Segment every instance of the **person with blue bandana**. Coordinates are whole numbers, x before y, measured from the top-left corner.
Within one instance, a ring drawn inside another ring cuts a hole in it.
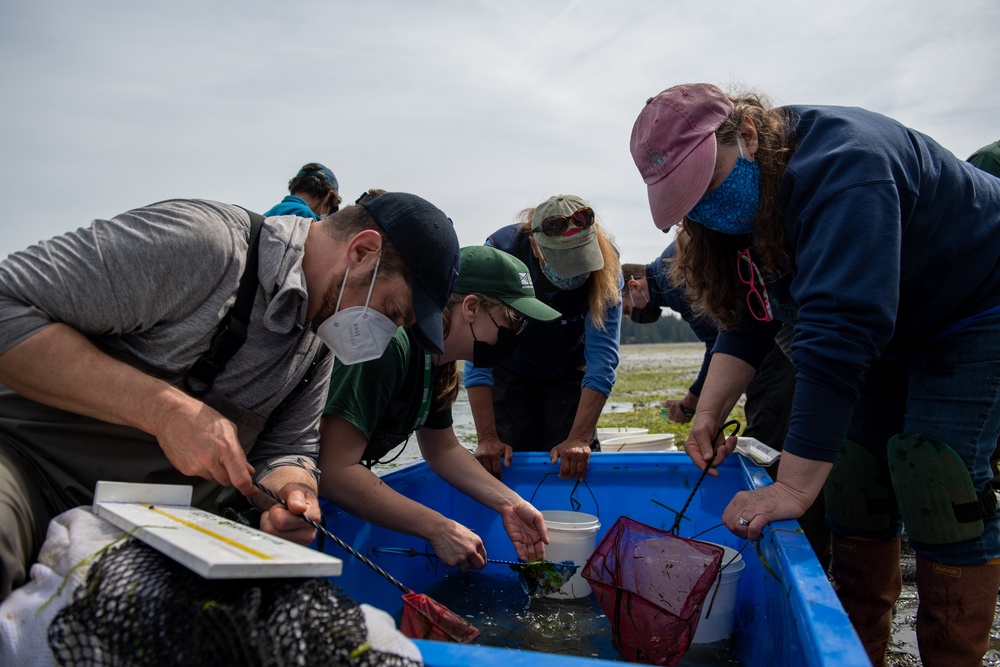
[[[874,665],[885,665],[894,604],[901,590],[900,541],[903,526],[916,554],[918,605],[916,633],[924,667],[980,665],[989,644],[1000,579],[1000,516],[989,463],[1000,429],[1000,181],[953,155],[931,138],[882,115],[858,108],[808,105],[772,107],[759,95],[728,96],[716,86],[702,83],[673,86],[648,99],[633,126],[630,152],[647,186],[653,222],[662,231],[677,225],[677,256],[670,273],[685,282],[695,311],[718,320],[721,329],[685,451],[700,468],[715,467],[731,454],[737,442],[720,434],[720,424],[745,388],[783,323],[794,328],[790,351],[797,375],[791,417],[775,484],[735,495],[721,517],[735,535],[757,541],[772,521],[799,517],[823,491],[833,538],[831,574],[839,596]]]
[[[515,451],[547,451],[563,479],[584,479],[588,468],[590,453],[600,447],[595,427],[613,386],[619,358],[622,277],[617,250],[588,203],[576,195],[558,195],[520,213],[519,221],[491,233],[486,243],[511,254],[526,264],[538,299],[563,314],[552,322],[530,321],[521,335],[522,341],[510,357],[487,369],[478,364],[465,364],[464,380],[478,435],[478,447],[475,453],[481,464],[500,480],[503,466],[509,466]]]
[[[308,163],[301,168],[288,184],[289,195],[284,197],[281,202],[263,213],[265,217],[292,215],[303,218],[311,218],[315,220],[338,211],[342,200],[339,194],[339,184],[336,177],[331,170],[319,163]]]

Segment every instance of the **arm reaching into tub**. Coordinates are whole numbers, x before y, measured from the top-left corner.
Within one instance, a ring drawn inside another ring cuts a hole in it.
[[[453,429],[449,427],[444,429],[423,428],[417,432],[417,438],[425,460],[438,475],[452,486],[483,505],[500,513],[504,527],[519,559],[524,560],[544,558],[546,545],[549,541],[547,530],[541,513],[521,497],[490,474],[458,441]]]
[[[320,479],[320,494],[358,518],[386,528],[425,539],[446,565],[459,567],[463,570],[483,568],[486,563],[486,550],[481,539],[468,528],[429,508],[398,493],[387,485],[376,475],[360,463],[367,441],[360,429],[340,417],[326,415],[321,420]],[[466,453],[486,478],[493,479]]]

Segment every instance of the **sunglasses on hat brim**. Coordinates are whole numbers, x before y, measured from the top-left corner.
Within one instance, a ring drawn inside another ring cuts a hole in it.
[[[585,229],[593,225],[595,221],[595,216],[593,210],[588,207],[579,209],[569,216],[551,216],[544,219],[541,224],[531,229],[532,234],[542,232],[547,236],[554,237],[561,236],[568,230],[571,223],[581,229]]]

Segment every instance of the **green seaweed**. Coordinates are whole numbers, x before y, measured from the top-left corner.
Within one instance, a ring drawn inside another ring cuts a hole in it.
[[[575,573],[580,566],[570,561],[554,562],[540,559],[521,563],[513,563],[509,565],[510,569],[519,574],[519,583],[526,594],[532,597],[540,597],[557,592]]]

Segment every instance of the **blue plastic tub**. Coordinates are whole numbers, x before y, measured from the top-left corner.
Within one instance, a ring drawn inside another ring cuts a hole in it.
[[[782,667],[868,665],[867,657],[820,565],[795,521],[782,521],[768,527],[758,545],[748,544],[742,553],[746,566],[739,581],[734,632],[730,643],[732,655],[747,667]],[[700,474],[684,453],[662,452],[592,455],[586,486],[580,483],[572,497],[580,506],[570,506],[574,481],[559,479],[546,453],[517,454],[511,467],[504,471],[504,482],[540,509],[574,509],[601,517],[599,541],[620,515],[668,531],[690,492]],[[493,559],[517,560],[498,516],[447,485],[422,461],[382,474],[382,479],[397,491],[477,531]],[[736,492],[771,483],[765,471],[734,455],[721,466],[719,478],[706,477],[683,520],[678,534],[689,538],[710,528],[699,539],[739,549],[745,544],[719,524],[722,511]],[[328,529],[379,564],[405,584],[420,593],[444,573],[425,558],[378,558],[371,550],[372,546],[426,549],[424,541],[362,522],[326,502],[323,508]],[[426,641],[417,642],[427,665],[434,667],[517,667],[544,664],[556,667],[590,667],[611,663],[604,660],[543,654],[530,651]],[[399,589],[330,542],[324,549],[344,560],[344,574],[334,581],[355,599],[399,615],[402,605]],[[515,576],[505,565],[487,564],[487,571]]]

